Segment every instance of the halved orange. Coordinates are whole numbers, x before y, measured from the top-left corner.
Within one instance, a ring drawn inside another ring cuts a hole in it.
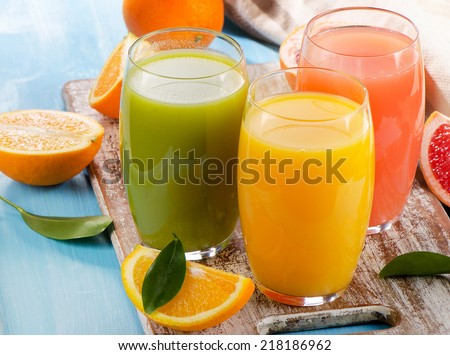
[[[430,115],[425,124],[421,148],[420,165],[425,180],[430,189],[444,205],[450,206],[450,117],[436,111]]]
[[[243,276],[223,271],[192,262],[187,262],[187,270],[185,279],[182,287],[178,294],[169,302],[155,311],[151,314],[146,314],[150,319],[162,325],[176,330],[189,331],[202,330],[219,324],[234,315],[245,305],[252,295],[255,288],[253,281]],[[147,271],[158,254],[156,250],[139,245],[137,245],[133,251],[126,257],[122,265],[122,279],[126,293],[134,305],[144,314],[141,291],[144,278]]]
[[[120,106],[120,100],[124,69],[126,61],[128,49],[137,38],[134,34],[129,33],[114,49],[106,61],[98,76],[90,93],[89,98],[89,103],[92,108],[103,114],[112,118],[119,118]]]
[[[104,132],[103,127],[93,119],[79,114],[61,111],[41,110],[24,110],[0,114],[0,171],[14,180],[27,184],[44,186],[58,184],[71,178],[83,170],[92,160],[100,148]]]

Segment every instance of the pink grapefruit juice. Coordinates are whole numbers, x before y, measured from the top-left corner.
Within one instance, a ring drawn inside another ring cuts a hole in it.
[[[375,171],[375,186],[370,226],[378,226],[393,220],[400,214],[407,200],[414,178],[418,160],[423,128],[425,99],[424,92],[424,76],[422,59],[418,42],[403,34],[382,28],[366,26],[348,26],[319,32],[309,39],[305,36],[300,62],[301,66],[322,67],[346,72],[359,78],[368,89],[375,135],[376,166]]]

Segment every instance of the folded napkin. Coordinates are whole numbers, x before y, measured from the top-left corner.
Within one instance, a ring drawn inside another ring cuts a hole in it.
[[[400,0],[336,0],[332,1],[322,0],[224,0],[227,17],[241,28],[257,38],[280,45],[284,39],[295,27],[306,23],[314,16],[326,10],[342,7],[357,6],[370,6],[388,9],[398,12],[406,16],[415,23],[418,28],[424,59],[426,74],[426,86],[427,108],[428,114],[435,109],[450,116],[450,0],[412,0],[408,1]]]

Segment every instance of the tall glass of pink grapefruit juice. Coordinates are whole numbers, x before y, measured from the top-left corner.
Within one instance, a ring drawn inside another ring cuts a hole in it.
[[[410,20],[399,14],[384,9],[357,7],[332,10],[318,15],[309,22],[305,31],[299,64],[303,66],[324,67],[349,73],[359,78],[368,89],[375,134],[376,170],[374,197],[368,234],[376,233],[390,228],[402,212],[411,189],[417,166],[423,127],[425,102],[424,83],[424,70],[417,28]]]
[[[351,282],[363,246],[368,225],[372,201],[374,177],[374,157],[373,132],[366,89],[358,80],[346,74],[324,69],[308,68],[298,68],[274,72],[259,78],[250,86],[247,106],[241,129],[239,148],[238,197],[241,222],[249,262],[255,279],[261,291],[270,298],[283,303],[298,305],[316,305],[331,301],[341,295]]]

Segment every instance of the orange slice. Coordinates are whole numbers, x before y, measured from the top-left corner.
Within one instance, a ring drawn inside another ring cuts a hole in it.
[[[444,205],[450,206],[450,118],[439,112],[435,111],[428,118],[424,127],[424,131],[421,148],[420,165],[426,182],[430,189]]]
[[[169,328],[184,331],[202,330],[217,325],[234,315],[245,305],[252,295],[255,287],[251,279],[235,274],[219,270],[195,263],[187,261],[187,270],[185,280],[179,293],[168,303],[149,315],[145,315],[154,321]],[[158,254],[156,250],[138,245],[125,259],[122,265],[122,279],[126,293],[134,305],[144,314],[141,291],[144,278],[147,271]]]
[[[27,184],[44,186],[58,184],[71,178],[83,170],[92,160],[100,148],[104,132],[103,127],[91,118],[79,114],[68,112],[44,110],[25,110],[0,114],[0,171],[14,180]]]
[[[119,118],[120,104],[120,100],[124,69],[126,61],[128,49],[137,38],[133,33],[129,33],[114,49],[106,61],[91,90],[89,97],[89,103],[92,108],[103,114],[112,118]]]
[[[286,38],[279,47],[280,66],[282,69],[290,67],[297,67],[298,65],[302,43],[304,32],[307,25],[303,25],[295,28]]]

